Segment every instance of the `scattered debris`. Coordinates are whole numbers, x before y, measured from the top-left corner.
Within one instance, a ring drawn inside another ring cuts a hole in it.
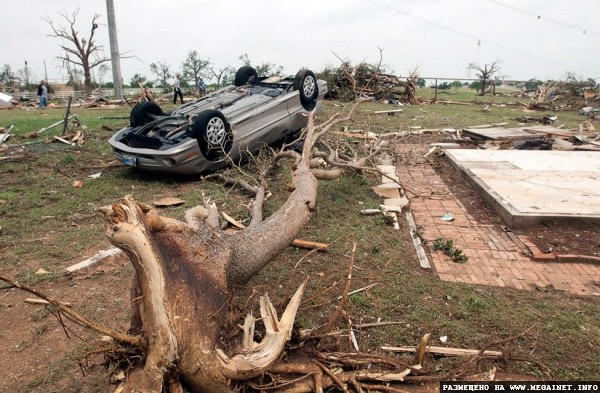
[[[416,251],[420,266],[426,269],[432,269],[430,264],[422,242],[422,238],[413,218],[412,212],[409,211],[404,214],[408,223],[412,241]]]
[[[425,350],[429,353],[437,355],[454,356],[474,356],[478,355],[489,356],[495,356],[500,357],[503,355],[501,351],[497,351],[485,350],[484,351],[473,349],[454,348],[448,347],[426,346]],[[386,351],[395,352],[404,352],[413,353],[417,352],[417,348],[408,346],[398,347],[382,346],[382,350]]]
[[[8,130],[3,127],[0,127],[0,145],[2,144],[11,137],[11,134],[10,133],[14,127],[14,125],[11,125],[8,129]]]
[[[441,215],[441,220],[446,221],[453,221],[454,219],[453,215],[449,213],[447,213],[442,216]]]
[[[177,206],[181,205],[185,203],[185,201],[179,198],[173,197],[163,197],[152,202],[153,205],[157,207],[162,207]]]
[[[365,209],[360,211],[360,213],[363,215],[378,215],[384,213],[379,209]]]
[[[584,115],[592,117],[596,115],[600,115],[600,108],[594,108],[590,106],[588,106],[583,108],[582,108],[579,113],[582,115]]]
[[[35,273],[37,275],[44,275],[49,274],[49,272],[43,268],[39,268]]]
[[[65,269],[67,272],[72,273],[92,266],[106,258],[111,256],[115,256],[120,254],[123,252],[119,248],[113,247],[108,249],[98,251],[95,255],[90,258],[70,266]]]
[[[372,113],[377,114],[386,114],[389,116],[393,116],[397,113],[402,112],[404,111],[401,109],[398,109],[394,110],[387,110],[375,111]]]
[[[72,186],[75,187],[79,188],[84,186],[84,182],[79,180],[72,182]]]
[[[425,158],[431,155],[438,156],[440,156],[444,154],[444,153],[443,149],[438,146],[433,146],[423,157]]]
[[[299,248],[310,249],[320,251],[328,251],[328,244],[311,241],[299,239],[293,239],[292,246]],[[239,229],[243,229],[247,227],[226,213],[221,210],[221,213],[227,222],[228,222],[234,226]]]
[[[328,249],[328,244],[309,241],[300,239],[296,239],[292,242],[292,246],[299,248],[310,249],[321,251],[327,251]]]
[[[541,123],[545,125],[549,125],[554,123],[558,118],[557,116],[547,115],[540,118],[533,117],[527,116],[518,117],[516,120],[522,123],[535,122]]]
[[[25,303],[37,305],[50,305],[51,303],[43,299],[37,298],[26,298],[24,301]],[[61,302],[62,305],[67,307],[71,307],[74,305],[70,302]]]

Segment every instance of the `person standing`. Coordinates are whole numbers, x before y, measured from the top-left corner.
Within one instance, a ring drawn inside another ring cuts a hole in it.
[[[38,87],[38,91],[37,93],[39,101],[39,108],[43,108],[47,107],[48,103],[48,88],[47,88],[45,80],[42,80],[39,86]]]
[[[205,95],[206,85],[202,78],[200,78],[198,82],[198,85],[199,97],[203,97]]]
[[[176,74],[173,85],[173,91],[174,95],[173,98],[173,102],[175,105],[177,101],[177,97],[179,96],[181,101],[181,104],[183,104],[183,95],[180,86],[180,75]]]

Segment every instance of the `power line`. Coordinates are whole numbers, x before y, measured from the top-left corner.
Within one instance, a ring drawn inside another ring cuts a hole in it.
[[[600,32],[590,29],[583,27],[578,26],[558,20],[550,18],[525,10],[504,3],[496,0],[486,0],[503,7],[534,17],[538,20],[542,20],[547,21],[566,27],[570,29],[580,30],[584,34],[590,33],[595,34],[600,36]]]
[[[483,43],[503,49],[526,56],[565,67],[582,71],[588,73],[593,74],[597,71],[593,71],[570,65],[536,55],[531,53],[508,47],[504,45],[485,40],[464,32],[418,17],[373,0],[363,0],[365,1],[394,12],[420,21],[434,26],[472,39],[476,41],[478,46]]]

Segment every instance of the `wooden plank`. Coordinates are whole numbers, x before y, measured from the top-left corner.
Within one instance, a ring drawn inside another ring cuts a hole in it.
[[[482,351],[474,349],[453,348],[449,347],[427,346],[425,351],[433,354],[451,356],[473,356],[477,355]],[[382,346],[382,350],[394,352],[400,352],[417,353],[417,348],[408,346],[399,347]],[[502,356],[502,351],[495,351],[487,350],[483,352],[483,356]]]
[[[409,224],[409,232],[410,230],[409,236],[410,236],[416,251],[419,261],[420,267],[427,269],[431,269],[431,266],[428,260],[428,258],[423,246],[418,237],[415,236],[418,230],[417,228],[411,212],[409,211],[405,213],[406,220]]]
[[[300,248],[310,249],[314,249],[320,251],[326,251],[328,248],[328,244],[321,243],[310,241],[299,239],[295,239],[292,243],[293,246]]]
[[[245,227],[245,225],[244,225],[226,213],[222,211],[221,213],[225,219],[227,221],[234,226],[239,229],[244,229]]]
[[[394,114],[399,112],[403,112],[403,109],[396,109],[394,110],[389,110],[375,111],[372,113],[377,114],[383,114],[394,115]]]

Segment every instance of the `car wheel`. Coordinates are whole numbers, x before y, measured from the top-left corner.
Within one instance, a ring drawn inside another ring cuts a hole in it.
[[[296,75],[293,84],[293,89],[299,91],[300,99],[302,105],[305,110],[309,111],[313,110],[316,106],[318,94],[318,89],[317,80],[315,75],[311,70],[301,69]]]
[[[155,118],[152,116],[164,116],[164,113],[160,107],[160,106],[153,102],[149,101],[144,101],[135,105],[130,114],[130,127],[136,127],[144,125],[152,121]]]
[[[242,86],[253,80],[258,78],[257,71],[253,67],[249,66],[244,66],[239,68],[235,75],[234,84],[236,86]]]
[[[196,118],[192,127],[192,135],[198,142],[201,151],[205,158],[212,161],[218,160],[223,158],[230,152],[233,142],[233,135],[224,115],[220,111],[214,110],[206,110],[201,112]]]

